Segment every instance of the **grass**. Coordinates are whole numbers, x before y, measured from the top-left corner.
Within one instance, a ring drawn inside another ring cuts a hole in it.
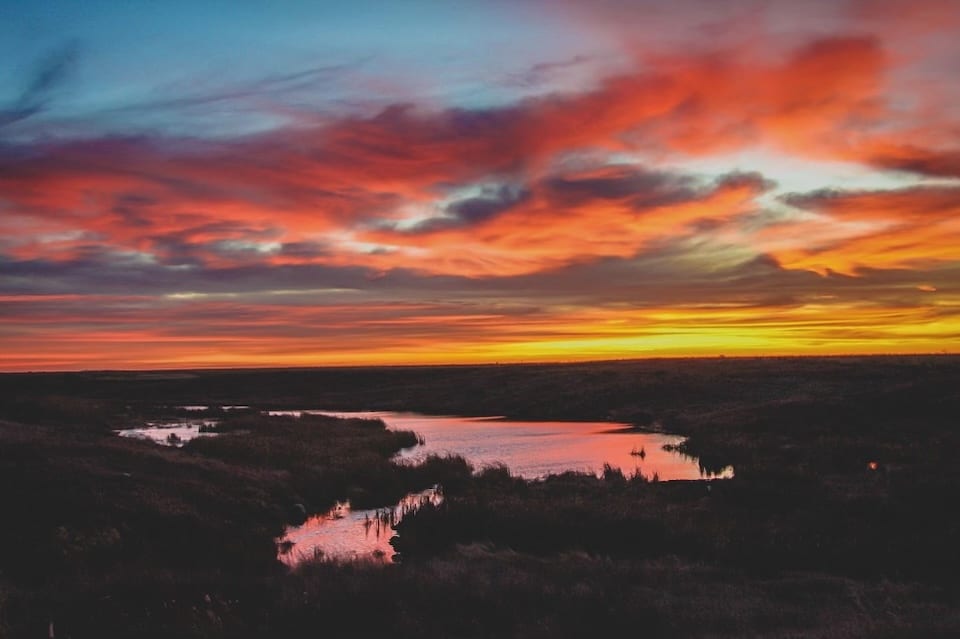
[[[62,620],[101,609],[103,602],[144,597],[134,608],[148,611],[162,592],[197,593],[205,583],[220,589],[235,582],[255,585],[283,573],[274,542],[290,519],[294,504],[305,504],[308,512],[322,511],[344,496],[375,507],[390,504],[406,492],[426,487],[445,477],[456,486],[456,476],[470,472],[463,461],[433,458],[417,468],[392,465],[388,458],[402,447],[416,443],[414,433],[387,431],[382,422],[314,417],[299,419],[237,414],[224,419],[222,436],[195,440],[182,449],[166,448],[144,441],[121,438],[84,422],[29,424],[0,421],[0,491],[7,525],[0,527],[0,618],[15,635],[43,624],[46,616]],[[100,628],[98,636],[114,636],[109,628]]]
[[[400,522],[397,547],[404,558],[433,556],[440,549],[450,549],[463,544],[486,543],[531,555],[549,556],[564,552],[583,552],[599,556],[634,559],[680,556],[744,573],[763,574],[783,570],[814,570],[863,579],[919,580],[950,588],[960,567],[960,555],[955,548],[959,518],[947,505],[943,489],[932,494],[925,485],[907,486],[883,494],[851,495],[819,480],[790,477],[704,482],[651,482],[638,478],[628,480],[611,473],[606,479],[571,473],[528,483],[495,471],[482,474],[460,491],[447,490],[443,505],[424,509]],[[866,488],[875,480],[863,471],[862,481]]]
[[[953,506],[959,485],[960,357],[705,360],[671,360],[564,365],[195,372],[168,374],[98,373],[0,376],[0,491],[7,525],[0,527],[0,636],[42,636],[53,619],[60,637],[269,637],[310,632],[333,636],[565,637],[629,632],[654,637],[943,637],[959,635],[960,515]],[[389,432],[378,422],[311,417],[267,419],[253,410],[211,411],[221,434],[174,449],[115,437],[110,430],[170,416],[205,417],[176,408],[188,404],[245,404],[259,408],[412,409],[424,412],[550,419],[612,419],[689,435],[683,447],[710,469],[734,464],[736,479],[711,482],[650,482],[607,469],[601,478],[571,473],[528,483],[497,467],[472,476],[464,459],[433,459],[416,469],[392,464],[390,454],[416,441],[416,434]],[[346,497],[359,506],[378,506],[439,481],[444,485],[445,503],[404,518],[396,544],[404,561],[395,567],[317,562],[288,573],[276,560],[275,540],[299,503],[315,513]]]
[[[513,636],[532,637],[578,637],[628,633],[648,637],[724,637],[769,636],[873,637],[946,636],[960,621],[951,601],[929,602],[930,594],[924,586],[862,581],[808,572],[782,573],[772,577],[749,577],[702,563],[674,557],[651,560],[613,558],[576,553],[539,557],[477,545],[461,547],[443,556],[385,571],[366,566],[341,567],[319,564],[300,570],[280,592],[281,634],[304,628],[327,627],[338,613],[361,602],[378,613],[349,619],[352,636],[453,637]]]

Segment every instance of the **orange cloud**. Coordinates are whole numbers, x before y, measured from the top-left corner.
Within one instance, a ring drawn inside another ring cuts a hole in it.
[[[314,128],[274,132],[237,142],[110,140],[71,143],[1,160],[0,196],[17,217],[21,238],[8,250],[21,258],[47,253],[69,257],[92,243],[119,251],[136,251],[169,263],[197,261],[219,264],[260,259],[303,260],[306,256],[278,256],[278,244],[316,243],[326,236],[338,239],[311,257],[315,262],[388,268],[421,260],[419,267],[436,272],[481,274],[522,272],[611,255],[626,255],[644,245],[643,237],[686,232],[692,219],[720,217],[745,204],[741,193],[718,192],[698,209],[686,203],[637,220],[635,213],[612,201],[564,207],[562,202],[533,201],[499,222],[491,222],[483,235],[451,232],[444,234],[447,255],[407,251],[402,240],[370,229],[373,223],[401,219],[406,209],[435,206],[443,188],[499,178],[528,185],[548,178],[560,156],[598,149],[696,155],[760,144],[774,144],[790,150],[821,149],[873,122],[881,114],[880,91],[886,58],[875,38],[820,39],[795,50],[781,60],[757,62],[750,48],[725,54],[661,57],[638,61],[638,71],[605,79],[595,89],[579,94],[533,98],[509,107],[431,111],[408,105],[393,106],[369,118],[352,117]],[[388,238],[397,246],[370,246]],[[592,242],[574,241],[590,231]],[[532,233],[534,241],[524,242],[519,236]],[[702,206],[727,210],[712,214]]]
[[[402,267],[429,272],[472,276],[508,276],[553,269],[572,263],[604,257],[632,257],[648,243],[691,232],[697,222],[727,220],[754,206],[754,198],[770,186],[757,175],[731,175],[698,189],[681,181],[672,185],[666,176],[650,177],[622,167],[606,168],[552,178],[534,186],[532,196],[501,214],[467,226],[455,226],[422,232],[370,231],[359,236],[363,241],[402,248],[395,252],[371,256],[370,261],[382,269]],[[638,182],[647,183],[646,188],[636,188]]]
[[[863,267],[876,268],[904,267],[921,268],[932,264],[956,262],[960,257],[960,188],[927,186],[887,191],[827,191],[784,198],[790,205],[818,214],[815,218],[762,230],[759,235],[759,243],[769,245],[780,262],[786,267],[852,273]],[[793,241],[782,241],[785,235]]]

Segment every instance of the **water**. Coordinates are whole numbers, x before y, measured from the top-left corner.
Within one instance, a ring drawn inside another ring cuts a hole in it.
[[[144,427],[127,429],[116,431],[119,436],[147,440],[165,446],[181,447],[190,440],[200,437],[215,436],[216,432],[201,432],[201,427],[216,425],[216,420],[179,420],[172,422],[148,422]]]
[[[401,451],[396,458],[405,463],[418,463],[431,454],[461,454],[476,467],[505,463],[513,474],[532,480],[569,471],[601,473],[605,463],[621,469],[628,476],[635,473],[665,481],[733,477],[732,467],[714,475],[704,471],[696,459],[663,448],[683,443],[684,437],[655,433],[642,433],[626,430],[626,424],[606,422],[535,422],[506,420],[495,417],[452,417],[390,412],[346,412],[308,410],[304,411],[269,411],[271,415],[323,414],[348,418],[382,419],[390,430],[414,430],[424,438],[424,444]],[[348,504],[339,504],[329,512],[309,519],[303,526],[289,527],[281,543],[280,560],[290,566],[317,557],[345,560],[364,558],[390,562],[395,554],[389,541],[395,534],[393,525],[422,502],[440,503],[442,495],[429,491],[408,496],[392,509],[352,511]]]
[[[325,414],[340,417],[382,419],[390,430],[413,430],[424,438],[426,444],[401,451],[397,459],[407,463],[418,463],[431,454],[460,454],[477,468],[504,463],[513,474],[529,479],[543,478],[547,475],[573,471],[601,474],[605,463],[621,469],[627,477],[637,472],[649,479],[680,480],[728,478],[733,476],[733,469],[729,467],[716,474],[703,470],[697,459],[672,451],[664,450],[664,446],[676,446],[684,441],[683,437],[659,433],[646,433],[629,430],[626,424],[607,422],[512,421],[496,417],[456,417],[387,412],[345,412],[310,410],[306,411],[270,411],[274,415]]]
[[[732,467],[714,475],[702,469],[696,459],[664,448],[678,446],[685,438],[661,433],[644,433],[630,430],[626,424],[609,422],[545,422],[507,420],[497,417],[459,417],[387,412],[347,412],[307,410],[303,411],[268,411],[269,415],[323,414],[348,418],[382,419],[389,429],[416,431],[424,440],[424,444],[403,450],[396,456],[401,463],[419,463],[431,454],[464,456],[476,468],[503,463],[514,474],[530,480],[570,471],[601,474],[605,464],[621,469],[627,477],[636,473],[665,481],[733,477]],[[392,508],[353,510],[348,502],[339,503],[327,513],[311,517],[302,525],[288,527],[278,544],[280,560],[290,566],[315,557],[341,560],[368,559],[390,563],[396,557],[389,540],[395,535],[394,524],[426,503],[439,504],[444,499],[438,488],[408,495]],[[181,420],[176,422],[148,424],[144,427],[119,431],[120,436],[145,438],[160,444],[179,446],[196,437],[217,434],[200,432],[200,426],[216,424],[216,420]]]
[[[392,508],[361,510],[352,510],[348,501],[339,503],[327,513],[309,518],[303,525],[288,527],[283,538],[279,542],[279,559],[290,567],[306,560],[324,558],[340,560],[352,560],[363,558],[390,563],[394,562],[395,552],[389,541],[395,535],[394,526],[407,515],[427,504],[438,505],[443,502],[443,495],[438,486],[425,491],[408,495]]]
[[[147,440],[165,446],[181,447],[189,441],[199,437],[216,436],[217,432],[201,432],[201,428],[215,426],[219,421],[215,419],[182,418],[175,421],[163,422],[148,422],[142,427],[126,429],[115,431],[119,436]],[[183,405],[175,407],[181,410],[195,413],[208,411],[212,407],[208,405]],[[248,405],[223,405],[218,408],[225,411],[250,409]]]

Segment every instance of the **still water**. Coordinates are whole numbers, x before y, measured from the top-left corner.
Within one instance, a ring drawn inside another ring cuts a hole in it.
[[[217,420],[188,419],[176,420],[178,421],[160,422],[148,422],[144,427],[126,429],[115,431],[118,436],[148,440],[161,445],[177,447],[181,447],[190,440],[200,437],[212,436],[217,433],[203,431],[203,427],[212,427],[217,424]]]
[[[319,410],[269,411],[271,415],[323,414],[351,418],[381,419],[391,430],[413,430],[421,436],[425,443],[401,451],[396,458],[403,463],[419,463],[431,455],[462,454],[476,469],[504,463],[514,475],[530,479],[571,471],[601,474],[605,464],[621,469],[626,476],[637,474],[662,481],[724,478],[733,477],[733,469],[729,467],[716,474],[704,471],[697,459],[663,448],[677,446],[685,438],[673,435],[632,431],[626,424],[609,422],[548,422],[507,420],[499,417],[457,417],[388,412],[346,412]],[[428,504],[438,505],[444,498],[439,487],[429,490],[408,495],[393,507],[369,510],[353,510],[349,502],[339,503],[327,513],[311,517],[301,525],[288,527],[278,544],[280,560],[291,567],[307,559],[322,558],[338,560],[368,559],[389,563],[395,559],[390,540],[395,534],[394,526],[405,516]],[[217,434],[201,431],[201,426],[215,426],[216,420],[183,419],[171,422],[149,423],[144,427],[117,431],[122,436],[148,439],[164,445],[179,446],[193,438]],[[198,411],[208,407],[181,407]]]
[[[389,541],[396,534],[393,527],[405,516],[428,504],[439,505],[443,500],[442,489],[435,487],[425,491],[408,495],[392,508],[353,511],[348,501],[339,503],[327,513],[309,518],[303,525],[288,527],[278,544],[280,560],[289,566],[294,566],[305,560],[325,558],[338,560],[369,559],[390,563],[394,560],[395,552]]]
[[[398,459],[410,463],[417,463],[432,454],[460,454],[477,468],[504,463],[513,474],[532,480],[571,471],[601,474],[605,463],[620,469],[628,476],[638,472],[649,479],[678,480],[725,478],[734,476],[730,467],[716,474],[706,472],[695,458],[666,450],[663,446],[676,446],[685,439],[679,436],[629,430],[626,424],[610,422],[564,422],[507,420],[496,417],[458,417],[386,412],[348,412],[309,410],[305,411],[271,411],[273,415],[323,414],[340,417],[380,419],[392,430],[412,430],[422,436],[426,443],[399,452]]]
[[[683,437],[654,433],[640,433],[626,429],[626,425],[608,422],[535,422],[506,420],[494,417],[456,417],[386,412],[347,412],[309,410],[305,411],[271,411],[275,415],[325,414],[340,417],[382,419],[391,430],[414,430],[424,438],[424,444],[400,451],[397,458],[406,463],[418,463],[431,454],[461,454],[477,468],[504,463],[514,475],[535,479],[568,471],[601,473],[605,463],[620,468],[627,477],[635,473],[661,480],[707,479],[733,477],[732,467],[715,474],[705,472],[694,458],[663,449],[665,445],[674,446],[682,442]],[[289,527],[280,542],[280,560],[290,566],[315,557],[341,560],[363,558],[392,562],[395,553],[388,540],[396,534],[392,526],[425,503],[440,504],[443,494],[432,490],[409,495],[391,509],[352,511],[348,503],[339,504],[329,512],[309,519],[303,525]]]

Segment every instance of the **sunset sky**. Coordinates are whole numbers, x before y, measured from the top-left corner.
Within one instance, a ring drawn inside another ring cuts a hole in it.
[[[0,314],[0,370],[29,370],[547,361],[663,356],[957,352],[960,341],[960,3],[953,0],[863,1],[690,0],[313,2],[0,0]]]

